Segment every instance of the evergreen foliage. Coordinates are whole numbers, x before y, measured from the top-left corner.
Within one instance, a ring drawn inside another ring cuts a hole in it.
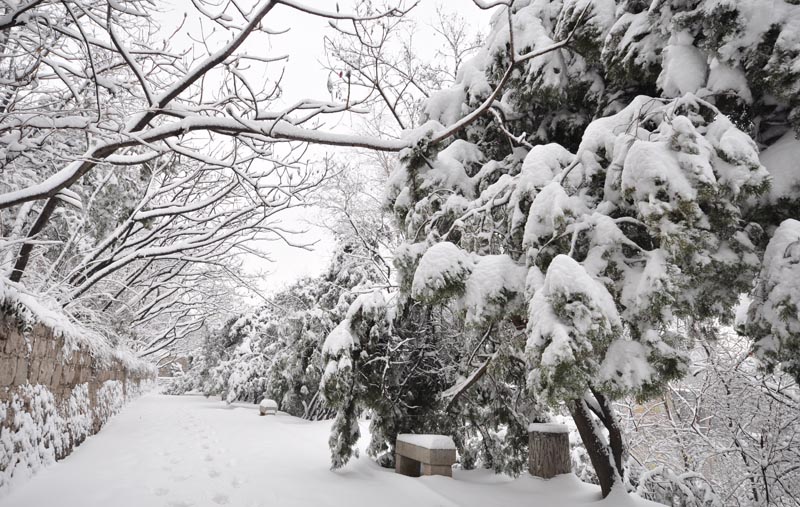
[[[761,272],[760,290],[772,297],[756,299],[749,328],[764,358],[796,371],[797,283],[785,281],[795,268],[784,252],[797,231],[790,222],[775,230],[798,201],[798,194],[784,193],[780,200],[770,199],[771,176],[758,154],[800,128],[800,75],[797,71],[800,7],[780,0],[761,10],[758,2],[569,0],[556,2],[520,0],[494,14],[490,33],[476,57],[463,65],[453,88],[434,94],[425,104],[429,121],[418,133],[454,123],[489,97],[509,65],[518,65],[492,109],[443,148],[424,141],[406,152],[389,180],[387,197],[405,241],[395,256],[399,292],[386,308],[364,320],[345,320],[352,344],[327,357],[331,370],[344,364],[331,388],[360,393],[384,374],[363,367],[374,363],[407,364],[406,349],[370,350],[376,337],[427,343],[398,330],[414,315],[420,330],[442,313],[453,335],[432,328],[435,359],[442,369],[427,372],[427,380],[400,385],[412,397],[438,384],[440,390],[415,410],[433,420],[450,410],[462,456],[512,474],[522,469],[527,423],[551,418],[552,410],[567,408],[573,414],[606,495],[614,483],[626,478],[624,442],[611,403],[626,396],[645,400],[661,392],[667,382],[685,376],[694,339],[675,324],[694,326],[732,322],[741,294],[750,292]],[[373,411],[373,447],[384,447],[396,424],[370,395],[328,399],[341,410],[351,410],[354,401]],[[520,63],[510,56],[552,45],[578,26],[569,46]],[[347,438],[335,439],[334,464],[347,460]],[[383,391],[397,387],[380,379]]]

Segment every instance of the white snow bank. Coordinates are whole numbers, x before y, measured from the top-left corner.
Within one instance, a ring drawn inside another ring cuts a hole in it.
[[[410,478],[380,467],[367,457],[356,459],[339,471],[330,471],[328,440],[331,421],[310,422],[291,417],[257,418],[257,405],[236,404],[230,406],[198,396],[147,395],[132,403],[70,457],[44,471],[0,501],[2,506],[35,507],[54,505],[69,507],[215,506],[270,507],[326,506],[373,507],[441,506],[446,507],[521,507],[557,505],[561,507],[601,506],[606,507],[655,507],[659,505],[619,493],[601,501],[599,487],[583,483],[570,473],[546,481],[524,474],[516,479],[482,470],[453,470],[453,479],[441,476]],[[363,424],[360,432],[368,437],[367,423]],[[364,447],[369,439],[362,437],[360,444]]]
[[[149,381],[138,384],[129,383],[125,391],[121,382],[109,379],[96,390],[94,404],[90,397],[89,383],[77,384],[66,399],[60,399],[45,386],[27,384],[15,390],[9,400],[0,402],[0,419],[5,419],[11,414],[10,426],[0,426],[0,505],[4,505],[2,497],[19,485],[25,484],[33,476],[56,464],[56,459],[69,453],[74,447],[79,445],[95,432],[96,424],[102,425],[122,408],[125,403],[151,387]],[[62,504],[55,500],[51,505]],[[13,501],[7,505],[15,505]]]

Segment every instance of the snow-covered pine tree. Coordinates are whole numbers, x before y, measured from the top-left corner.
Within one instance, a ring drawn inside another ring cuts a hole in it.
[[[477,56],[461,68],[456,85],[429,98],[426,111],[431,121],[418,130],[418,147],[406,151],[389,184],[389,200],[407,242],[396,255],[402,296],[433,308],[449,301],[467,328],[459,351],[448,358],[464,378],[441,398],[445,401],[492,383],[516,387],[492,392],[501,400],[469,399],[469,403],[500,403],[514,408],[507,436],[546,416],[537,403],[544,401],[570,409],[606,496],[624,475],[625,446],[611,401],[626,394],[645,398],[685,372],[687,338],[676,332],[675,319],[694,322],[731,320],[740,294],[751,291],[768,237],[797,204],[797,192],[768,193],[770,174],[758,158],[782,142],[797,150],[793,129],[800,128],[799,5],[778,0],[767,10],[754,1],[517,1],[496,13],[486,43]],[[764,290],[775,295],[772,308],[752,310],[763,330],[765,355],[780,363],[797,345],[775,346],[791,342],[797,288],[770,276],[791,271],[774,262],[765,268]],[[427,141],[485,101],[506,75],[510,76],[488,112],[446,146]],[[563,39],[576,28],[568,46],[533,59],[519,57]],[[523,383],[508,365],[523,363]],[[524,330],[524,339],[507,332],[498,329]],[[503,440],[503,435],[482,435],[483,440]],[[366,363],[373,359],[363,347],[359,352]],[[427,412],[434,415],[442,407],[431,404]]]
[[[385,466],[394,466],[394,444],[398,433],[440,433],[457,434],[456,421],[441,410],[431,411],[437,406],[438,396],[454,378],[452,365],[446,361],[456,352],[453,348],[457,331],[445,308],[432,308],[410,301],[399,302],[389,291],[376,290],[358,296],[341,322],[328,336],[323,346],[324,371],[320,388],[328,404],[337,410],[329,441],[333,468],[339,468],[357,453],[355,444],[360,435],[358,419],[365,411],[369,411],[371,440],[366,452]]]
[[[794,219],[787,219],[782,222],[773,235],[764,254],[762,270],[745,327],[745,332],[757,339],[755,345],[757,354],[771,369],[780,364],[800,384],[800,222]]]
[[[278,401],[280,409],[296,416],[314,419],[331,416],[331,412],[319,393],[320,380],[323,374],[322,347],[324,340],[342,318],[359,293],[374,285],[380,276],[361,244],[344,244],[335,253],[328,269],[321,277],[303,279],[269,297],[266,304],[255,310],[230,319],[223,327],[213,333],[196,353],[192,369],[183,377],[179,377],[169,391],[178,394],[193,389],[199,389],[207,395],[221,395],[227,402],[240,401],[258,402],[265,396]]]

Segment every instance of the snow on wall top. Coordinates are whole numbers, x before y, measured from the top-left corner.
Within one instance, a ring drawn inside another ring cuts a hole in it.
[[[152,364],[137,357],[135,353],[129,349],[120,347],[115,348],[98,332],[87,328],[71,320],[68,315],[60,311],[58,303],[40,295],[35,295],[24,291],[21,286],[0,277],[0,307],[22,323],[25,327],[40,324],[51,330],[54,335],[64,339],[64,353],[68,354],[82,347],[88,348],[92,356],[102,361],[119,360],[128,371],[139,372],[151,371],[155,374],[155,368]]]
[[[430,449],[457,449],[451,437],[445,435],[425,434],[399,434],[397,437],[397,442],[401,441],[407,443]]]

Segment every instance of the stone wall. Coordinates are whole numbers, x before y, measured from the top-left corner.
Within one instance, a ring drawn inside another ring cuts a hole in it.
[[[0,492],[12,483],[30,476],[40,468],[66,456],[88,436],[97,432],[111,415],[117,412],[128,399],[139,394],[155,375],[154,369],[134,359],[116,355],[109,350],[93,350],[89,344],[67,339],[42,324],[26,325],[13,316],[0,313]]]

